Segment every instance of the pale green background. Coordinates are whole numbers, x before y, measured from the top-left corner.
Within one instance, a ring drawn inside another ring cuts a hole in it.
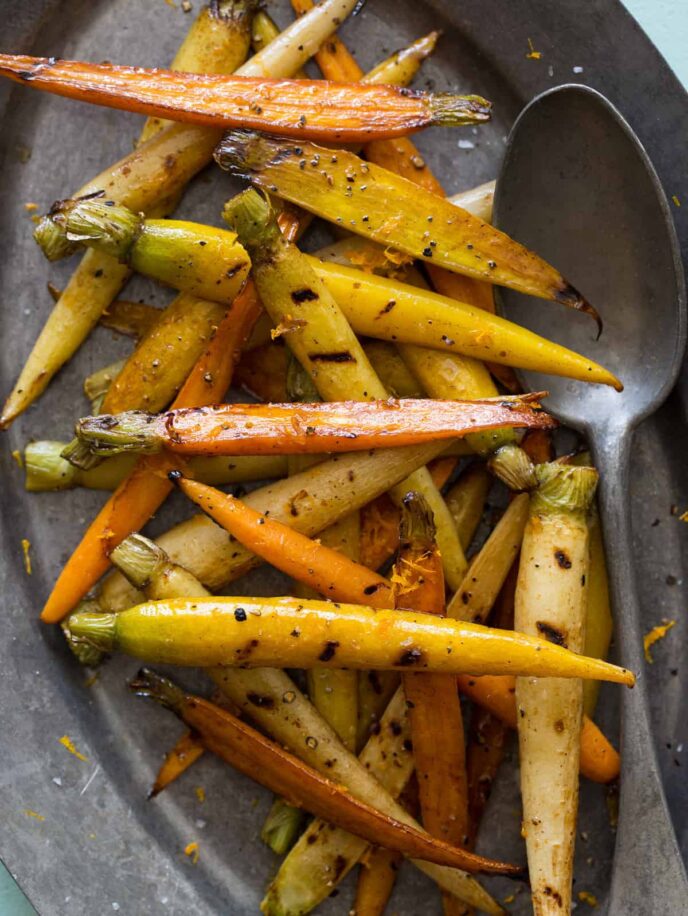
[[[625,4],[661,52],[683,84],[688,88],[688,0],[625,0]]]
[[[684,85],[688,86],[688,0],[625,0],[627,6],[659,49]],[[0,916],[32,916],[35,912],[23,896],[0,862]]]

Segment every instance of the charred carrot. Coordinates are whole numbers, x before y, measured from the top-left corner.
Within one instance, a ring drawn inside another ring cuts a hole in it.
[[[578,801],[583,692],[582,680],[517,678],[516,687],[523,820],[534,910],[540,915],[568,912],[571,904]],[[555,463],[537,465],[538,487],[532,497],[530,514],[523,539],[515,601],[515,628],[520,631],[541,634],[576,651],[583,651],[589,565],[587,516],[599,477],[593,467],[573,467]]]
[[[504,234],[447,201],[372,163],[366,163],[353,152],[328,149],[307,141],[297,144],[285,139],[264,136],[247,130],[233,130],[224,137],[215,153],[216,162],[225,169],[249,178],[252,183],[331,221],[340,221],[351,231],[423,260],[488,282],[513,288],[531,295],[553,300],[588,313],[598,320],[596,311],[552,266]]]
[[[418,780],[421,813],[424,826],[432,835],[444,838],[454,845],[465,846],[468,833],[467,785],[463,722],[460,702],[454,679],[445,675],[409,672],[402,675],[402,683],[409,711],[414,758]],[[395,608],[442,616],[445,610],[445,594],[442,564],[434,536],[432,517],[421,497],[410,492],[403,502],[400,546],[393,577]],[[451,911],[457,901],[445,896],[445,907]]]
[[[411,775],[410,756],[403,745],[407,734],[398,706],[389,710],[392,726],[400,719],[400,727],[389,727],[386,732],[372,738],[365,758],[359,761],[345,748],[335,733],[282,670],[272,668],[242,669],[224,667],[210,670],[210,675],[225,698],[259,725],[262,730],[323,775],[346,787],[361,800],[396,819],[418,826],[394,800]],[[128,538],[113,554],[113,558],[135,586],[143,587],[147,595],[153,597],[208,597],[208,591],[187,570],[171,562],[165,552],[147,539],[138,535]],[[417,865],[445,886],[467,894],[481,906],[490,900],[476,882],[461,871],[439,868],[416,861]],[[350,835],[330,827],[326,835],[334,840],[337,835],[342,852],[353,865],[361,851],[361,842]],[[378,760],[388,758],[398,762],[386,789],[382,784],[385,780],[378,769]],[[309,891],[314,891],[311,881]]]
[[[176,481],[181,490],[212,518],[235,537],[268,562],[307,585],[322,595],[336,601],[358,602],[381,608],[392,607],[391,589],[387,580],[350,559],[340,552],[319,543],[254,510],[240,500],[208,486],[180,477]]]
[[[97,413],[119,413],[126,410],[143,409],[155,412],[165,409],[181,387],[196,361],[200,357],[225,314],[225,308],[218,303],[180,293],[165,309],[158,312],[158,321],[143,337],[110,386]]]
[[[313,536],[390,488],[440,452],[442,443],[427,445],[336,455],[300,473],[263,486],[247,495],[244,501],[254,508],[309,536]],[[224,530],[202,514],[198,514],[164,532],[157,541],[176,563],[183,564],[212,591],[226,590],[228,584],[260,564],[261,560],[249,550],[228,536]],[[137,603],[141,596],[118,572],[104,580],[98,599],[102,610],[120,610]]]
[[[476,400],[463,402],[414,399],[292,404],[231,404],[202,408],[178,409],[157,415],[134,411],[111,415],[104,414],[79,420],[76,427],[78,437],[96,454],[109,455],[129,450],[150,455],[163,449],[180,455],[289,454],[314,454],[399,446],[459,437],[469,432],[507,427],[555,427],[555,421],[539,409],[539,394],[520,397]]]
[[[623,389],[622,383],[602,367],[567,349],[473,306],[384,277],[369,274],[353,268],[309,258],[311,264],[336,300],[357,334],[446,351],[484,360],[610,385],[619,391]]]
[[[399,512],[389,499],[382,497],[363,508],[362,517],[361,563],[376,569],[392,556],[399,543]],[[465,550],[469,547],[483,511],[485,498],[490,484],[488,473],[479,465],[473,465],[462,475],[445,498],[454,522],[459,540]],[[359,679],[359,740],[361,744],[373,726],[378,722],[398,683],[398,676],[392,672],[372,672],[361,672]]]
[[[0,55],[0,75],[41,90],[78,100],[201,126],[222,129],[241,127],[265,131],[275,131],[285,136],[336,142],[366,141],[375,137],[395,137],[433,125],[448,126],[482,123],[490,119],[490,103],[478,96],[462,96],[445,93],[436,94],[363,84],[335,84],[312,80],[280,80],[251,77],[189,74],[172,71],[29,57],[25,55]]]
[[[409,856],[465,870],[507,874],[518,873],[518,867],[485,859],[432,837],[419,830],[380,812],[356,798],[341,786],[324,778],[315,770],[226,711],[202,698],[185,692],[168,680],[147,669],[142,669],[129,686],[139,696],[150,697],[170,709],[200,734],[206,747],[230,765],[269,788],[286,796],[295,804],[371,842],[380,842]]]
[[[519,551],[529,514],[529,498],[527,494],[519,494],[512,501],[493,530],[480,551],[473,559],[464,580],[447,605],[447,615],[454,618],[484,623],[488,618],[493,605]]]
[[[139,530],[159,507],[173,488],[166,475],[172,468],[166,455],[142,459],[105,504],[64,567],[42,611],[41,619],[49,623],[59,622],[100,578],[110,565],[109,554],[127,535]],[[229,385],[238,354],[260,311],[260,305],[251,286],[247,286],[237,298],[218,328],[207,349],[197,362],[174,402],[177,407],[213,403],[221,398]]]
[[[635,679],[630,671],[600,660],[587,658],[541,638],[443,618],[428,620],[426,615],[402,611],[376,610],[370,607],[293,598],[211,598],[147,602],[117,614],[78,613],[69,618],[72,636],[109,652],[117,649],[150,662],[199,667],[230,666],[263,667],[308,667],[321,666],[403,670],[415,669],[448,673],[505,674],[534,677],[595,678],[631,686]]]

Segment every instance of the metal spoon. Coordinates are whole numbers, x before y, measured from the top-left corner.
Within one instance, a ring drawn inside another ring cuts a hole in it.
[[[561,269],[601,312],[605,327],[598,342],[591,319],[504,289],[499,292],[501,307],[508,317],[597,360],[621,377],[626,389],[620,394],[604,387],[523,372],[526,389],[551,391],[545,407],[565,423],[588,436],[600,475],[599,498],[609,569],[619,661],[639,675],[636,689],[624,691],[622,705],[622,771],[619,819],[608,913],[612,916],[643,914],[674,916],[688,908],[688,882],[665,799],[649,721],[639,607],[634,577],[628,484],[630,448],[634,427],[662,404],[674,384],[684,355],[686,332],[686,296],[679,246],[667,201],[654,168],[634,132],[611,103],[595,90],[579,85],[565,85],[539,95],[522,112],[511,131],[495,200],[495,224]]]

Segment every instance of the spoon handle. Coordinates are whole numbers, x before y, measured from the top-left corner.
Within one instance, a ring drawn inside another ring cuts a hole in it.
[[[615,637],[620,663],[634,671],[637,676],[636,688],[623,691],[621,722],[621,745],[622,767],[619,816],[608,914],[630,916],[652,912],[653,916],[672,916],[685,911],[688,899],[688,881],[664,793],[650,723],[639,605],[634,572],[628,483],[632,430],[598,430],[592,441],[594,457],[600,473],[599,504],[606,551],[609,562],[609,576],[615,624]]]

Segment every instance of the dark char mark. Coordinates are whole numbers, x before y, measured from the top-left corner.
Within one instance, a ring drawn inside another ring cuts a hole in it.
[[[539,621],[535,625],[539,633],[547,640],[555,644],[567,648],[567,642],[563,633],[555,627],[545,622]]]

